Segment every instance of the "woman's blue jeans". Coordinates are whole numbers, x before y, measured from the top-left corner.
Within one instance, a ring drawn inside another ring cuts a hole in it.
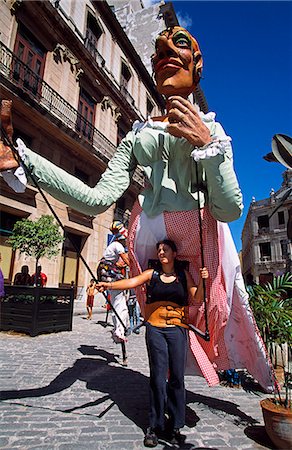
[[[146,342],[148,354],[150,370],[150,400],[149,423],[149,427],[163,430],[165,427],[165,411],[169,415],[170,423],[173,428],[182,428],[185,423],[185,396],[184,375],[186,362],[187,348],[187,329],[177,326],[161,328],[155,327],[147,323],[146,326]]]

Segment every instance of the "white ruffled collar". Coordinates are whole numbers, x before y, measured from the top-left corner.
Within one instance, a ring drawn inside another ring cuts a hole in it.
[[[169,123],[170,122],[155,121],[150,118],[152,117],[148,117],[147,121],[141,122],[137,120],[133,123],[132,128],[132,132],[133,130],[136,134],[145,128],[149,128],[161,130],[165,131]],[[203,122],[210,123],[215,121],[216,114],[213,112],[204,113],[200,110],[198,108],[198,113]]]

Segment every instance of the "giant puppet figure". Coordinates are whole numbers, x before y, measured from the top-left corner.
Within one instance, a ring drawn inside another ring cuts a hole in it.
[[[178,259],[189,260],[189,270],[197,283],[201,264],[199,222],[200,211],[205,265],[209,271],[207,286],[208,308],[207,312],[210,328],[210,341],[206,342],[189,331],[189,353],[188,372],[203,375],[211,386],[218,383],[217,371],[232,368],[246,368],[268,392],[274,389],[273,376],[263,343],[256,328],[244,286],[238,257],[227,223],[240,217],[242,209],[242,196],[233,167],[231,141],[215,118],[215,113],[204,114],[187,99],[199,83],[203,64],[202,56],[197,41],[184,29],[178,26],[167,29],[158,35],[152,62],[158,91],[166,97],[166,114],[161,117],[155,117],[143,123],[136,122],[121,143],[97,185],[91,188],[26,147],[18,140],[18,148],[42,188],[61,201],[82,212],[90,215],[102,213],[120,197],[129,186],[133,172],[137,164],[142,167],[148,179],[147,187],[141,192],[133,208],[129,229],[128,244],[132,277],[147,268],[148,260],[156,257],[155,242],[167,238],[173,240],[178,246]],[[199,329],[204,330],[204,305],[190,305],[190,321]],[[146,296],[144,289],[139,289],[137,295],[143,315]]]

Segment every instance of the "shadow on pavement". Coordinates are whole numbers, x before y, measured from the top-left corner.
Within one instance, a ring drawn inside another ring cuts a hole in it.
[[[166,443],[163,448],[163,450],[168,450],[175,449],[177,450],[178,448],[181,450],[219,450],[218,448],[210,447],[197,447],[194,445],[190,443],[186,443],[179,446],[179,447],[176,445],[171,445]]]
[[[241,411],[236,403],[231,402],[226,400],[222,400],[215,398],[198,394],[192,392],[187,390],[186,393],[187,404],[190,403],[195,403],[202,404],[208,407],[214,414],[221,415],[226,419],[226,415],[234,416],[233,417],[234,424],[246,426],[258,423],[258,421]]]
[[[264,426],[254,425],[246,428],[244,431],[247,437],[251,439],[262,446],[266,448],[272,449],[276,449],[274,445],[267,434]]]
[[[19,399],[30,397],[41,397],[55,394],[69,388],[78,380],[85,382],[87,389],[105,394],[104,396],[95,400],[61,411],[67,413],[103,403],[108,400],[113,401],[100,415],[96,414],[96,417],[102,417],[116,404],[122,413],[144,431],[148,425],[148,394],[149,378],[135,370],[109,364],[119,363],[116,355],[92,346],[81,345],[78,349],[83,355],[88,355],[93,357],[84,357],[77,359],[72,367],[68,368],[62,372],[46,386],[30,389],[0,391],[0,400]],[[187,403],[198,403],[206,406],[216,413],[218,411],[228,415],[234,416],[238,424],[252,425],[258,422],[241,411],[235,403],[206,396],[187,391]],[[188,426],[195,426],[200,419],[191,408],[187,407],[186,413]],[[187,450],[195,447],[190,444],[185,444]]]

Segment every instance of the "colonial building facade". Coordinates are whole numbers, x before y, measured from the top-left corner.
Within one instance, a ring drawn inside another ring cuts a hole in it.
[[[0,19],[0,53],[1,98],[13,100],[13,115],[14,137],[21,137],[25,143],[46,158],[91,186],[96,184],[121,140],[136,120],[143,120],[150,114],[159,116],[163,112],[164,102],[155,89],[152,78],[108,3],[104,1],[85,0],[81,1],[29,1],[14,0],[1,2]],[[96,217],[85,216],[46,194],[47,198],[61,220],[67,232],[94,272],[107,243],[109,226],[114,217],[126,222],[135,199],[143,186],[143,174],[136,169],[131,186],[121,199],[106,212]],[[34,261],[12,250],[6,242],[15,222],[22,218],[34,219],[50,212],[42,197],[35,187],[29,185],[24,194],[15,194],[0,178],[1,186],[0,204],[1,213],[0,249],[3,261],[2,267],[6,282],[11,283],[15,274],[23,264],[29,265],[30,271],[34,271]],[[78,255],[70,240],[66,239],[56,260],[41,260],[43,271],[48,275],[48,286],[69,286],[73,280],[75,285],[81,287],[87,284],[90,276],[79,260]],[[168,24],[162,13],[161,17],[152,17],[151,20],[164,20],[164,27]]]
[[[286,170],[283,174],[283,181],[279,190],[275,192],[271,191],[269,198],[257,201],[253,199],[249,209],[242,233],[242,257],[243,273],[246,281],[249,282],[252,278],[254,282],[261,283],[271,280],[273,276],[282,274],[288,271],[292,272],[292,246],[291,242],[292,212],[292,170]]]

